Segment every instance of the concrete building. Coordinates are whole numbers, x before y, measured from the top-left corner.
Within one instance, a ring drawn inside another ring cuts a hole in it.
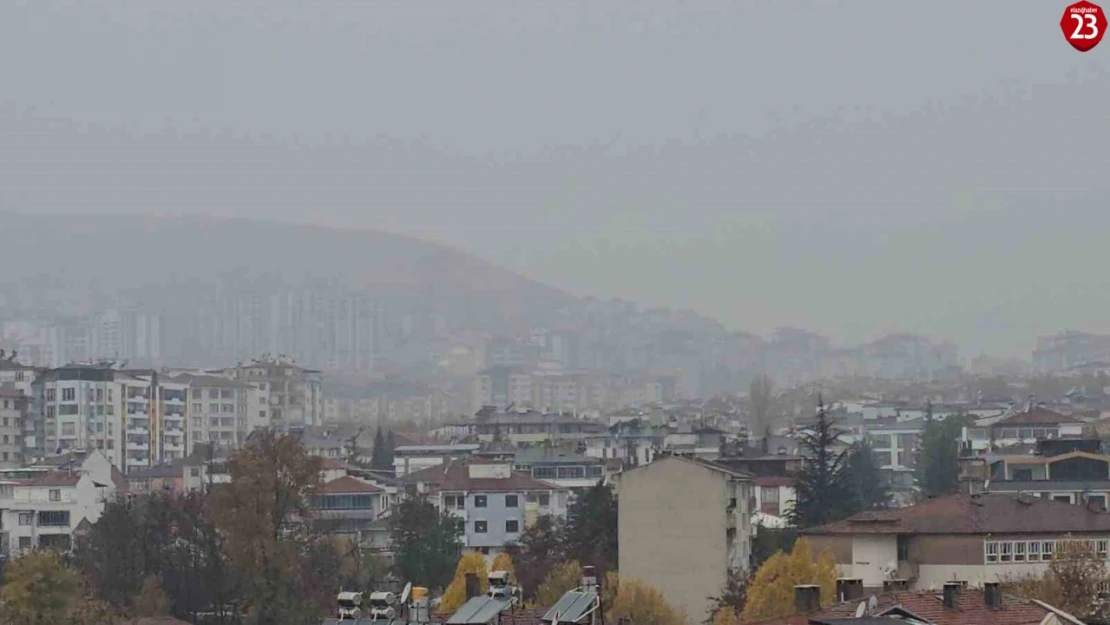
[[[665,454],[649,464],[626,471],[619,476],[619,568],[621,575],[642,580],[661,590],[668,603],[684,613],[691,622],[703,619],[711,605],[709,598],[724,589],[730,571],[746,571],[750,565],[752,476],[712,462]]]
[[[403,481],[410,492],[427,494],[440,509],[449,511],[464,522],[464,547],[482,552],[487,555],[496,553],[518,541],[529,526],[542,516],[566,518],[569,492],[553,484],[535,479],[526,473],[512,470],[511,462],[450,461],[446,465],[433,467],[406,476]]]
[[[961,494],[937,498],[912,506],[893,510],[861,513],[842,521],[803,531],[817,552],[828,551],[837,563],[840,577],[861,580],[865,589],[882,589],[891,583],[912,589],[939,588],[947,582],[958,581],[973,586],[1042,574],[1048,567],[1059,542],[1077,540],[1088,541],[1103,558],[1108,558],[1110,542],[1110,516],[1095,509],[1054,500],[998,494],[966,495]]]
[[[287,358],[281,357],[264,356],[247,364],[220,370],[215,373],[237,381],[249,384],[269,394],[268,417],[271,425],[283,429],[323,424],[324,414],[324,403],[322,389],[322,376],[320,371],[299,367]]]
[[[26,419],[30,396],[22,393],[11,386],[0,384],[0,468],[9,468],[22,466],[24,456],[23,452],[24,420]]]
[[[401,477],[425,469],[442,465],[450,460],[467,458],[479,450],[480,446],[476,444],[454,444],[452,445],[410,445],[398,446],[393,450],[395,475]]]
[[[221,376],[200,374],[181,374],[171,379],[175,382],[185,385],[187,389],[187,434],[186,455],[190,454],[197,444],[209,444],[222,451],[229,451],[242,445],[251,431],[257,427],[264,427],[268,422],[268,406],[264,405],[265,394],[253,385]]]

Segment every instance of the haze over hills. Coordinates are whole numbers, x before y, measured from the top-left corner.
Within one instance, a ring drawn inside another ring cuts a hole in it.
[[[776,3],[713,2],[692,7],[665,2],[568,3],[542,11],[495,0],[455,7],[401,3],[286,3],[267,11],[246,2],[68,3],[46,1],[0,7],[0,50],[37,61],[0,67],[10,100],[0,106],[0,197],[22,212],[211,214],[367,228],[437,240],[576,295],[617,296],[646,305],[698,310],[734,328],[764,333],[779,325],[813,328],[846,344],[902,329],[953,339],[966,350],[1028,357],[1034,337],[1063,329],[1110,330],[1100,311],[1110,305],[1101,232],[1106,230],[1106,57],[1076,54],[1059,36],[1059,7],[986,1],[962,7],[904,7],[899,16],[915,28],[887,28],[888,6],[880,2]],[[787,46],[775,28],[786,16],[797,34]],[[980,23],[997,25],[984,38]]]

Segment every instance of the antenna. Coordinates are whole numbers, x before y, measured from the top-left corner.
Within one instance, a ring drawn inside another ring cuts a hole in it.
[[[864,616],[867,606],[867,602],[861,602],[857,607],[855,611],[855,618],[861,618]]]

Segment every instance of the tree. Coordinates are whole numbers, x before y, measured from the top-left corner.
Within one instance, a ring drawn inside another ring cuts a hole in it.
[[[583,568],[577,561],[570,560],[555,565],[540,585],[536,594],[537,603],[543,607],[553,606],[566,592],[582,586]]]
[[[385,447],[387,455],[387,460],[388,464],[382,469],[389,472],[394,472],[394,465],[395,456],[394,451],[396,447],[396,441],[393,429],[389,431],[386,438],[386,445]]]
[[[781,551],[791,552],[798,537],[797,529],[789,527],[780,528],[774,527],[767,527],[757,524],[752,526],[752,570],[756,569],[772,556]]]
[[[852,512],[852,497],[847,478],[846,462],[847,450],[837,451],[839,431],[835,428],[822,402],[818,401],[817,423],[800,435],[800,446],[803,456],[802,465],[796,476],[796,503],[787,516],[796,527],[803,528],[821,525],[844,518]]]
[[[158,578],[150,575],[144,581],[137,595],[132,599],[131,604],[134,615],[140,617],[161,617],[169,614],[169,598],[164,591]]]
[[[848,477],[848,482],[852,495],[852,501],[851,512],[881,509],[888,507],[890,496],[889,490],[886,485],[886,481],[874,459],[873,449],[867,438],[857,442],[850,447],[846,462],[846,469]]]
[[[1083,619],[1094,620],[1107,618],[1106,610],[1098,600],[1100,589],[1110,582],[1110,576],[1107,572],[1104,558],[1100,556],[1091,541],[1067,540],[1056,542],[1052,560],[1047,570],[1043,574],[1007,580],[1004,585],[1007,592],[1027,599],[1037,599]]]
[[[0,604],[6,625],[24,624],[29,625],[63,622],[68,613],[73,599],[80,589],[80,579],[76,571],[65,566],[59,556],[44,552],[33,552],[7,563],[4,568],[4,583],[0,590]]]
[[[772,379],[765,374],[761,373],[753,377],[750,383],[748,398],[750,407],[749,434],[753,436],[762,437],[769,435],[771,427],[771,410],[774,397],[774,385]]]
[[[514,563],[512,557],[508,551],[501,551],[494,559],[490,569],[492,571],[508,571],[510,580],[516,583],[516,579]]]
[[[519,542],[516,557],[517,569],[516,573],[517,583],[521,586],[524,598],[528,600],[535,600],[539,587],[554,567],[560,562],[567,560],[563,543],[563,525],[561,521],[546,515],[538,518],[536,522],[524,532]]]
[[[591,565],[595,567],[599,576],[603,576],[608,570],[617,568],[618,558],[618,506],[612,487],[600,482],[581,495],[569,509],[564,540],[566,555],[585,565]]]
[[[756,572],[748,589],[745,607],[741,615],[744,622],[767,620],[789,616],[795,612],[794,589],[796,585],[819,585],[822,605],[835,601],[836,566],[829,553],[823,553],[815,560],[807,539],[799,539],[790,553],[779,553],[767,560]]]
[[[480,593],[485,594],[488,590],[488,578],[489,570],[484,556],[477,552],[469,552],[462,555],[457,565],[453,579],[447,587],[439,606],[439,611],[446,613],[452,613],[459,609],[467,600],[466,591],[466,574],[476,574],[480,587]]]
[[[306,598],[322,596],[320,589],[313,587],[316,578],[302,575],[320,537],[312,534],[304,521],[310,517],[310,500],[321,481],[321,460],[309,454],[294,436],[267,431],[259,434],[250,444],[234,453],[229,463],[231,481],[213,490],[213,516],[225,540],[224,547],[229,559],[244,575],[249,585],[247,609],[251,620],[258,625],[276,625],[306,618],[318,609]]]
[[[709,598],[712,603],[706,622],[710,625],[738,625],[739,616],[743,611],[747,601],[747,591],[752,577],[747,573],[732,569],[728,574],[725,586],[719,596]]]
[[[371,468],[377,470],[388,470],[392,468],[392,464],[387,465],[385,464],[388,459],[388,454],[386,450],[386,443],[382,427],[379,425],[376,431],[371,456]]]
[[[463,532],[462,521],[448,511],[439,511],[430,502],[420,497],[409,497],[393,509],[389,521],[390,532],[394,551],[394,572],[399,579],[433,589],[443,588],[450,580],[461,549],[460,538]]]
[[[611,623],[624,622],[633,623],[637,625],[684,625],[686,618],[666,602],[660,591],[640,580],[632,579],[620,579],[613,598],[607,607],[606,618]]]
[[[959,442],[967,417],[952,415],[942,420],[932,420],[930,407],[922,435],[918,468],[918,480],[923,496],[933,497],[956,493],[959,487]]]

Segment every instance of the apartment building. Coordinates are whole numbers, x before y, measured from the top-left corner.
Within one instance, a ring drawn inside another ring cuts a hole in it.
[[[204,374],[180,374],[171,379],[176,383],[183,385],[187,390],[185,401],[187,412],[185,454],[190,455],[197,444],[207,444],[224,451],[240,447],[254,429],[269,426],[269,410],[267,394],[253,385],[221,376]]]
[[[1048,499],[990,493],[977,495],[960,494],[932,499],[916,505],[898,509],[861,513],[842,521],[803,531],[817,551],[828,551],[835,560],[841,577],[861,580],[866,589],[881,589],[892,585],[914,589],[939,588],[947,582],[958,581],[974,586],[1041,574],[1047,569],[1057,545],[1064,541],[1087,540],[1103,558],[1110,558],[1110,515],[1085,507]]]
[[[117,381],[117,371],[108,364],[73,364],[44,371],[36,380],[33,394],[36,408],[35,418],[41,418],[43,425],[43,453],[48,456],[72,451],[94,449],[101,450],[113,465],[126,469],[124,435],[128,404],[121,386]],[[149,433],[149,428],[141,423],[148,413],[143,405],[142,418],[133,411],[132,428],[136,433]],[[131,410],[139,410],[139,402],[133,402]]]
[[[322,375],[320,371],[299,367],[286,357],[264,356],[246,364],[212,372],[255,387],[268,394],[267,416],[270,425],[283,429],[297,427],[321,425],[324,418],[324,403],[322,389]]]
[[[408,492],[428,494],[440,509],[449,511],[464,522],[465,529],[463,543],[465,548],[476,550],[486,554],[493,554],[519,541],[525,530],[541,516],[566,518],[569,492],[565,489],[544,481],[538,480],[526,473],[513,470],[510,462],[498,461],[492,462],[474,461],[464,462],[453,460],[444,465],[429,468],[406,476],[402,480]]]
[[[24,424],[31,396],[22,393],[13,386],[0,383],[0,468],[9,468],[21,466],[23,461],[23,448]]]
[[[1045,439],[1030,448],[1024,446],[961,459],[961,480],[968,493],[990,492],[1032,496],[1088,506],[1105,511],[1110,507],[1110,448],[1102,441],[1095,439]]]
[[[749,474],[733,470],[713,462],[673,455],[663,455],[648,464],[625,471],[618,476],[619,500],[619,566],[622,576],[640,579],[660,589],[669,603],[692,620],[701,618],[711,606],[709,598],[724,588],[730,571],[745,571],[749,568],[751,553],[752,479]]]

